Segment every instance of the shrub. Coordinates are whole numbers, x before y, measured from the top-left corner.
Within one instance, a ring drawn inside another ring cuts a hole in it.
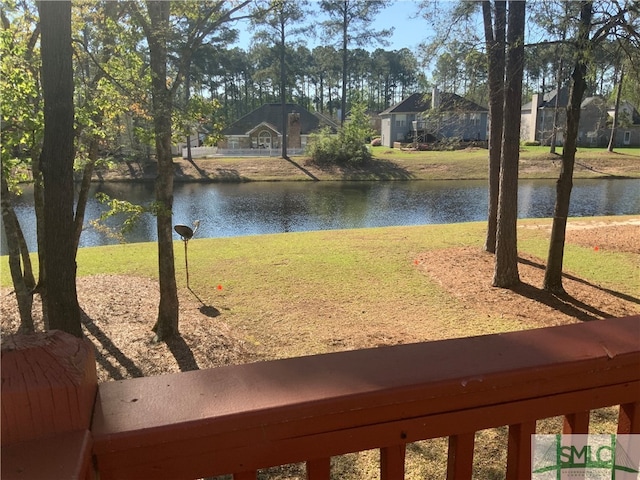
[[[373,158],[366,141],[372,134],[369,118],[365,112],[365,105],[361,103],[354,103],[350,117],[338,131],[337,135],[332,135],[328,129],[322,130],[319,134],[312,135],[311,140],[307,147],[307,153],[315,163],[324,164],[356,165],[365,163]]]
[[[320,164],[334,163],[339,153],[339,143],[336,135],[332,134],[329,128],[324,128],[319,133],[315,133],[310,136],[310,140],[306,148],[306,153],[312,158],[313,162]]]
[[[523,146],[540,146],[540,141],[524,141],[523,144]]]

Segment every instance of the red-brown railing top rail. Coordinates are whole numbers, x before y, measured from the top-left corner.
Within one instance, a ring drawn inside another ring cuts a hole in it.
[[[640,316],[484,336],[327,354],[100,384],[92,428],[95,454],[101,474],[130,472],[132,476],[153,472],[158,478],[171,476],[178,472],[186,478],[221,473],[215,463],[234,466],[232,472],[269,466],[267,453],[277,441],[291,450],[292,446],[331,432],[345,431],[453,412],[512,403],[615,386],[627,402],[640,400]],[[310,460],[309,452],[281,452],[276,462]],[[249,448],[254,454],[251,460],[223,458],[224,453]],[[337,445],[322,445],[322,455],[341,453]],[[468,431],[460,424],[458,434]],[[372,448],[364,443],[355,449]]]

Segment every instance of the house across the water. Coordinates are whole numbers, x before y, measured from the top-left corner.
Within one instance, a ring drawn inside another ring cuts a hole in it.
[[[223,130],[224,138],[218,142],[218,153],[234,153],[234,151],[259,149],[280,149],[282,145],[283,119],[281,103],[267,103],[242,117]],[[297,104],[287,103],[285,107],[287,126],[287,149],[291,149],[292,153],[303,150],[306,146],[310,135],[317,132],[326,126],[336,133],[338,125],[331,119],[320,114],[311,112]]]
[[[568,102],[568,88],[562,88],[559,92],[555,89],[545,94],[533,94],[532,101],[522,105],[521,116],[521,140],[532,142],[536,141],[543,145],[550,145],[555,131],[557,145],[563,145],[566,117],[566,109]],[[615,108],[601,96],[588,96],[582,100],[578,136],[578,146],[587,147],[600,147],[607,146],[610,138]],[[627,101],[622,101],[619,109],[620,115],[613,147],[630,146],[640,146],[640,115],[634,106]]]
[[[392,148],[396,142],[413,142],[415,136],[417,142],[430,142],[447,138],[457,138],[464,141],[486,141],[488,137],[488,109],[453,93],[441,92],[435,87],[430,94],[415,93],[397,104],[392,106],[380,113],[381,121],[381,144]]]

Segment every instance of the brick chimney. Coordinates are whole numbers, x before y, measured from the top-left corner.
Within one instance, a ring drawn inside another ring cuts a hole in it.
[[[302,148],[301,139],[301,132],[300,113],[293,112],[288,114],[288,139],[287,148]]]
[[[434,86],[432,90],[432,98],[431,107],[432,109],[436,109],[440,107],[441,100],[440,97],[440,93],[437,86]]]

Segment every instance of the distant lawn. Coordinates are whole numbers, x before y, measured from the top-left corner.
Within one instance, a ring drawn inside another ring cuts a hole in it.
[[[579,147],[577,151],[577,158],[595,158],[613,155],[608,152],[606,148],[597,148]],[[530,155],[540,155],[549,153],[550,146],[523,146],[521,149],[521,155],[525,156]],[[635,156],[640,158],[640,147],[618,147],[620,148],[615,148],[613,154],[623,156]],[[562,154],[563,150],[562,146],[556,148],[556,154]]]
[[[380,146],[372,148],[374,158],[379,161],[392,162],[412,175],[414,179],[487,179],[488,149],[468,149],[452,151],[414,151]],[[617,149],[614,153],[607,152],[605,148],[579,148],[576,157],[575,178],[621,177],[636,178],[640,177],[640,148]],[[558,148],[554,154],[549,153],[549,147],[537,146],[522,146],[520,152],[520,178],[541,179],[556,179],[560,171],[562,148]]]
[[[419,151],[403,150],[381,146],[371,147],[373,153],[376,158],[399,159],[412,159],[419,160],[432,159],[436,158],[442,161],[455,161],[471,159],[486,159],[488,154],[487,149],[467,149],[451,151]],[[611,157],[613,155],[624,157],[637,157],[640,161],[640,147],[634,147],[616,148],[613,153],[609,153],[606,148],[592,148],[580,147],[577,151],[576,159]],[[520,150],[520,157],[524,159],[533,158],[537,158],[544,155],[550,155],[550,146],[522,146]],[[556,148],[556,154],[561,155],[564,148],[560,146]]]

